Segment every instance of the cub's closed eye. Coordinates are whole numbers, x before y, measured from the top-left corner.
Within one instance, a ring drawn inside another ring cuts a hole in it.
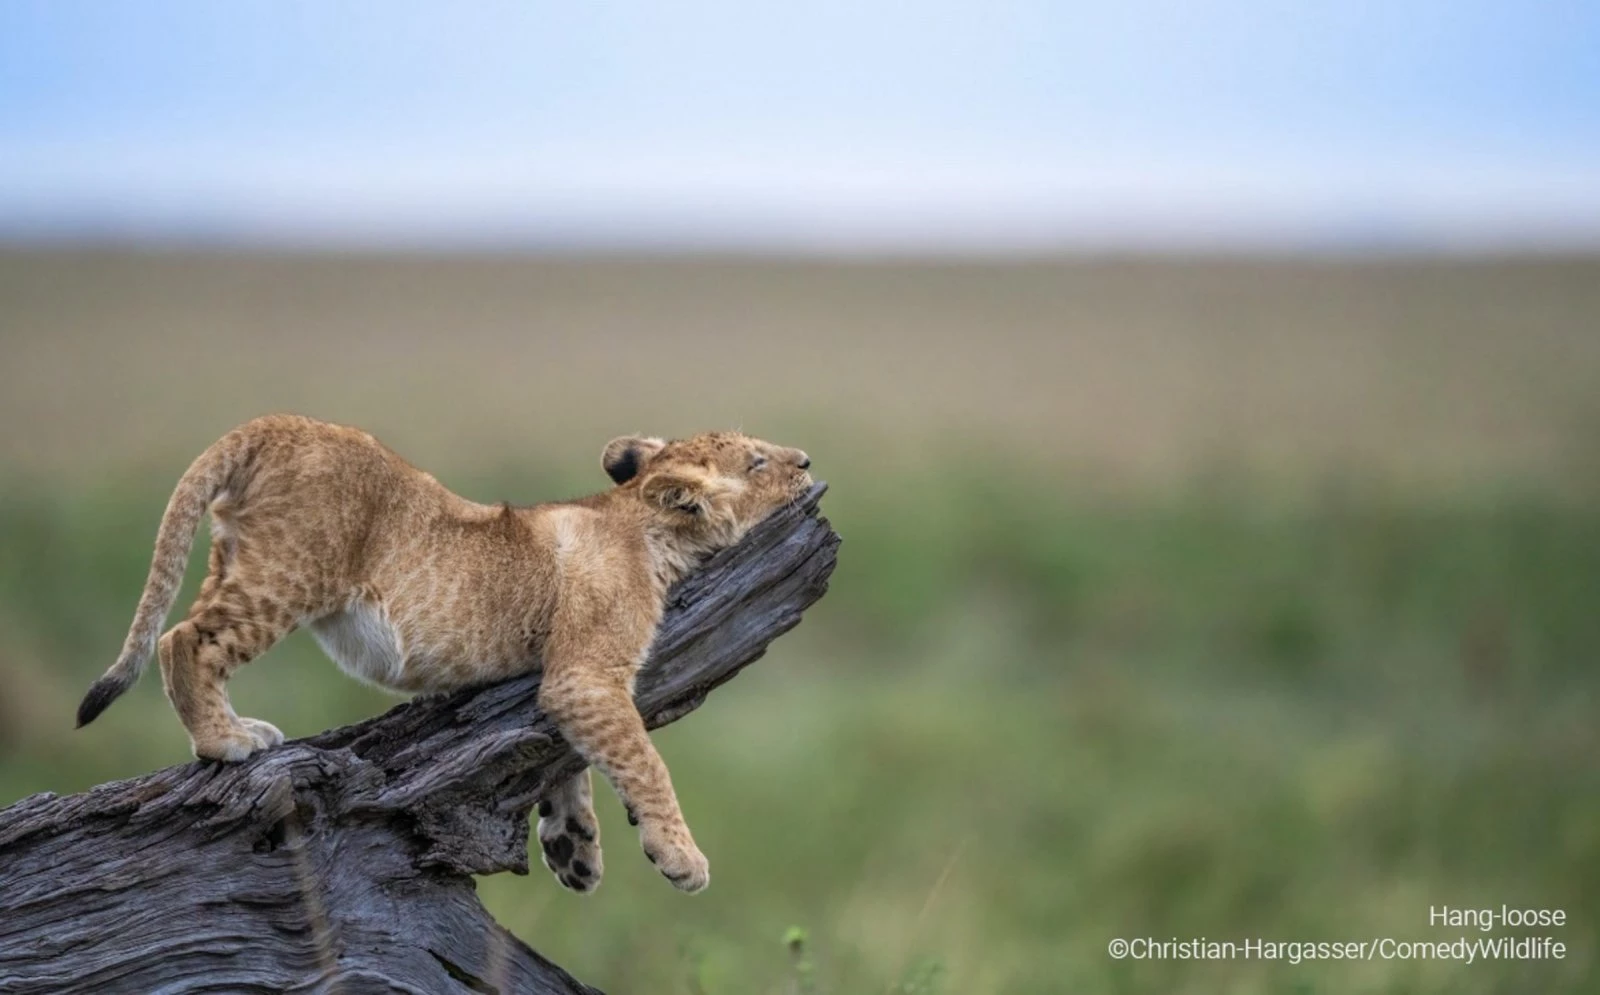
[[[751,460],[750,468],[752,471],[761,469],[768,463],[767,459],[763,456],[756,456]]]

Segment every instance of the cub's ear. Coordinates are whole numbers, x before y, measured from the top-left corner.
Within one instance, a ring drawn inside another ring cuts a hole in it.
[[[678,468],[672,468],[653,474],[646,478],[641,486],[641,495],[649,503],[664,510],[672,510],[691,515],[703,516],[707,513],[712,496],[713,482],[708,475]]]
[[[647,462],[663,448],[665,443],[660,438],[637,436],[623,436],[608,442],[602,453],[601,464],[608,476],[617,484],[625,483],[635,477]]]

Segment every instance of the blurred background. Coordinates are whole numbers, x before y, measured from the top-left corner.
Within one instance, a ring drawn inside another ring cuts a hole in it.
[[[72,731],[75,701],[121,646],[167,494],[190,458],[240,420],[283,409],[361,425],[468,497],[529,503],[601,488],[598,451],[611,436],[735,427],[810,451],[844,545],[831,593],[758,664],[657,738],[717,880],[703,897],[679,896],[644,862],[609,790],[597,797],[611,857],[598,895],[575,898],[541,873],[479,882],[499,920],[577,976],[615,993],[1592,992],[1600,913],[1600,7],[1573,2],[993,2],[609,5],[149,1],[138,5],[13,1],[0,17],[0,805],[44,789],[64,793],[187,760],[187,741],[152,675],[89,730]],[[1464,931],[1429,925],[1430,905],[1565,908],[1562,961],[1113,962],[1108,939],[1451,940]],[[378,713],[392,701],[343,677],[298,633],[234,681],[238,707],[300,736]],[[783,939],[805,931],[801,965]]]

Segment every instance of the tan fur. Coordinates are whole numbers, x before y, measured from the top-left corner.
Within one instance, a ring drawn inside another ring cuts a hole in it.
[[[184,473],[163,516],[150,575],[120,657],[83,700],[78,722],[87,723],[137,679],[153,649],[157,649],[166,690],[200,757],[235,762],[283,741],[271,724],[234,714],[224,687],[230,675],[298,626],[306,626],[341,667],[363,679],[398,691],[437,692],[543,669],[540,704],[583,757],[610,780],[639,826],[643,848],[662,873],[683,890],[698,891],[709,881],[708,864],[690,836],[665,767],[631,699],[635,677],[656,635],[668,586],[811,485],[806,454],[735,433],[714,433],[671,442],[642,437],[617,438],[604,449],[601,462],[618,486],[584,499],[518,508],[478,504],[456,495],[360,430],[293,416],[269,416],[246,423],[217,441]],[[548,865],[567,887],[586,892],[598,884],[602,868],[587,772],[557,787],[541,802],[538,832]],[[200,516],[210,509],[214,531],[208,573],[185,620],[155,639],[177,592]]]

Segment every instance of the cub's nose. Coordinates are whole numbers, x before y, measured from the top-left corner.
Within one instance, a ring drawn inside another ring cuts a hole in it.
[[[811,461],[808,455],[803,451],[799,451],[798,454],[797,466],[801,469],[807,469],[811,466]]]

